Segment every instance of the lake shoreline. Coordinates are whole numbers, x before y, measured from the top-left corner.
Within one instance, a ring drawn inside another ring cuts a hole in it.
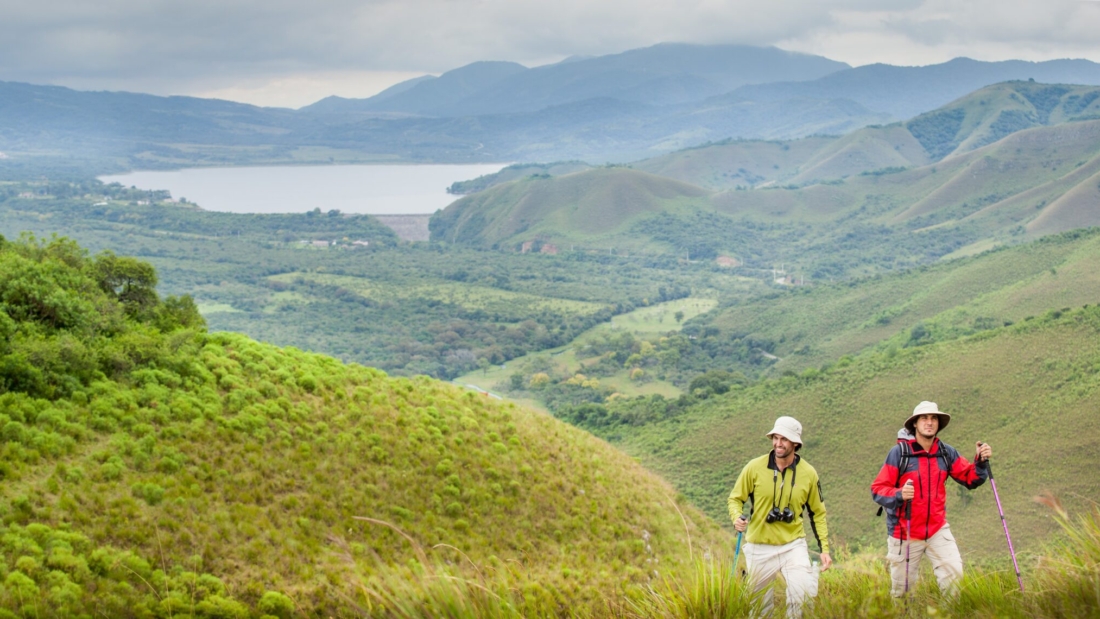
[[[182,168],[177,170],[149,170],[98,176],[99,181],[109,184],[114,182],[147,190],[168,190],[174,199],[186,201],[206,211],[245,214],[305,213],[319,208],[326,213],[335,210],[345,214],[361,214],[391,216],[429,216],[461,197],[446,192],[453,183],[497,172],[508,164],[363,163],[347,164],[262,165]]]

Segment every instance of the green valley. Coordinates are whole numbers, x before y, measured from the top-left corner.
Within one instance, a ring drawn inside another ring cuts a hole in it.
[[[554,99],[534,86],[543,75],[575,76],[611,60],[580,58],[536,70],[501,61],[406,83],[367,102],[332,97],[299,112],[202,102],[222,115],[217,127],[196,111],[172,130],[172,106],[154,113],[157,140],[139,146],[115,137],[94,157],[169,162],[223,156],[231,162],[378,156],[480,159],[506,141],[527,153],[611,149],[655,156],[630,163],[524,162],[450,187],[457,200],[430,218],[431,241],[404,241],[378,217],[321,210],[285,215],[216,214],[162,192],[102,184],[86,174],[95,134],[41,159],[0,165],[0,617],[196,618],[744,617],[759,607],[736,568],[726,498],[744,463],[770,449],[763,433],[783,414],[805,425],[802,455],[820,471],[837,567],[821,575],[821,595],[806,617],[1094,617],[1100,608],[1100,481],[1086,469],[1100,436],[1100,87],[1015,81],[993,84],[900,123],[863,126],[885,115],[847,99],[746,99],[747,94],[829,88],[848,73],[790,84],[753,84],[686,102],[586,99],[486,116],[432,116],[424,110],[495,109],[509,100],[494,84],[529,84],[510,104]],[[954,418],[942,438],[970,458],[975,441],[987,441],[1028,590],[1018,593],[991,489],[948,489],[948,514],[968,568],[958,596],[940,596],[929,573],[904,606],[889,598],[882,528],[868,489],[903,420],[920,400],[934,400]],[[731,125],[765,119],[763,135],[807,135],[813,126],[863,129],[787,140],[702,140],[691,124],[734,114]],[[23,93],[14,108],[36,113],[36,91],[53,114],[70,92],[0,83],[0,91]],[[652,97],[719,88],[692,79],[671,90],[632,74],[622,77]],[[142,98],[105,93],[94,113],[144,109]],[[188,132],[213,144],[163,146]],[[657,46],[645,54],[701,53],[701,49]],[[189,110],[199,103],[174,97],[159,102]],[[862,81],[858,95],[872,101],[877,91]]]
[[[522,256],[442,244],[406,244],[372,217],[313,212],[297,215],[240,215],[207,212],[184,205],[161,203],[165,195],[97,184],[53,182],[0,184],[0,232],[15,238],[23,231],[64,234],[96,250],[109,248],[151,261],[159,270],[165,291],[193,295],[213,328],[239,331],[266,341],[331,354],[401,374],[449,378],[479,367],[480,363],[499,363],[532,351],[564,345],[584,331],[619,313],[700,291],[718,298],[739,298],[760,285],[719,269],[660,257],[616,256],[573,252],[554,255],[545,248]]]

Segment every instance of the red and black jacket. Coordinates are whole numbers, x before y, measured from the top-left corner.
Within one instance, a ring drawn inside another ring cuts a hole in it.
[[[887,512],[887,530],[891,537],[902,539],[906,538],[904,502],[901,498],[901,486],[911,479],[914,485],[915,495],[912,501],[909,534],[912,538],[926,540],[937,533],[945,523],[946,479],[950,477],[968,489],[974,489],[982,485],[988,477],[988,464],[984,462],[973,464],[963,457],[952,447],[936,438],[928,451],[924,450],[916,439],[900,440],[890,451],[883,466],[871,485],[872,498]]]

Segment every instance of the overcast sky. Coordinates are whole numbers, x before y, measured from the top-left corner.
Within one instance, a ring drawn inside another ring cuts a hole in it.
[[[511,60],[533,67],[570,56],[607,54],[664,42],[761,44],[817,54],[856,65],[875,63],[927,65],[963,56],[984,60],[1082,58],[1100,62],[1100,0],[625,0],[313,0],[0,0],[0,80],[59,84],[87,90],[117,90],[216,97],[259,104],[298,107],[327,96],[365,97],[399,81],[427,73],[436,74],[478,60]]]

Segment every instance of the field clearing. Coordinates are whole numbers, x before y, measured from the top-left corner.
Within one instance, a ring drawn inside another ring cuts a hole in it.
[[[610,334],[624,330],[639,334],[656,334],[671,331],[678,331],[682,322],[714,309],[718,304],[717,299],[689,297],[638,309],[614,318],[609,322],[594,327],[577,338],[577,342],[595,335]],[[679,324],[674,318],[677,311],[682,311],[684,315]]]
[[[615,317],[609,323],[603,323],[583,333],[565,346],[530,354],[511,360],[506,364],[472,372],[454,379],[456,383],[469,385],[499,394],[506,390],[510,376],[520,368],[528,367],[538,360],[543,364],[550,362],[552,376],[567,376],[585,372],[585,365],[596,362],[598,358],[578,359],[576,350],[581,343],[595,336],[616,333],[626,330],[639,335],[650,335],[679,330],[682,323],[675,320],[675,312],[684,311],[684,321],[711,310],[717,306],[717,299],[690,297],[641,308]],[[629,380],[629,372],[625,369],[613,375],[599,378],[601,383],[626,396],[659,394],[669,398],[677,397],[683,392],[671,382],[656,380],[641,383]],[[512,401],[545,410],[545,406],[536,400],[526,399],[516,399],[509,397]]]
[[[242,313],[242,310],[238,309],[231,305],[226,303],[198,303],[197,307],[200,313],[205,316],[209,314],[220,313]]]
[[[398,301],[416,299],[427,299],[457,305],[472,311],[478,310],[506,315],[514,314],[517,308],[521,307],[528,311],[552,311],[578,315],[588,315],[604,309],[603,304],[535,295],[455,282],[437,281],[424,281],[399,285],[360,277],[300,272],[272,276],[270,280],[285,283],[292,283],[300,279],[328,286],[337,286],[351,291],[365,298],[378,301]]]

